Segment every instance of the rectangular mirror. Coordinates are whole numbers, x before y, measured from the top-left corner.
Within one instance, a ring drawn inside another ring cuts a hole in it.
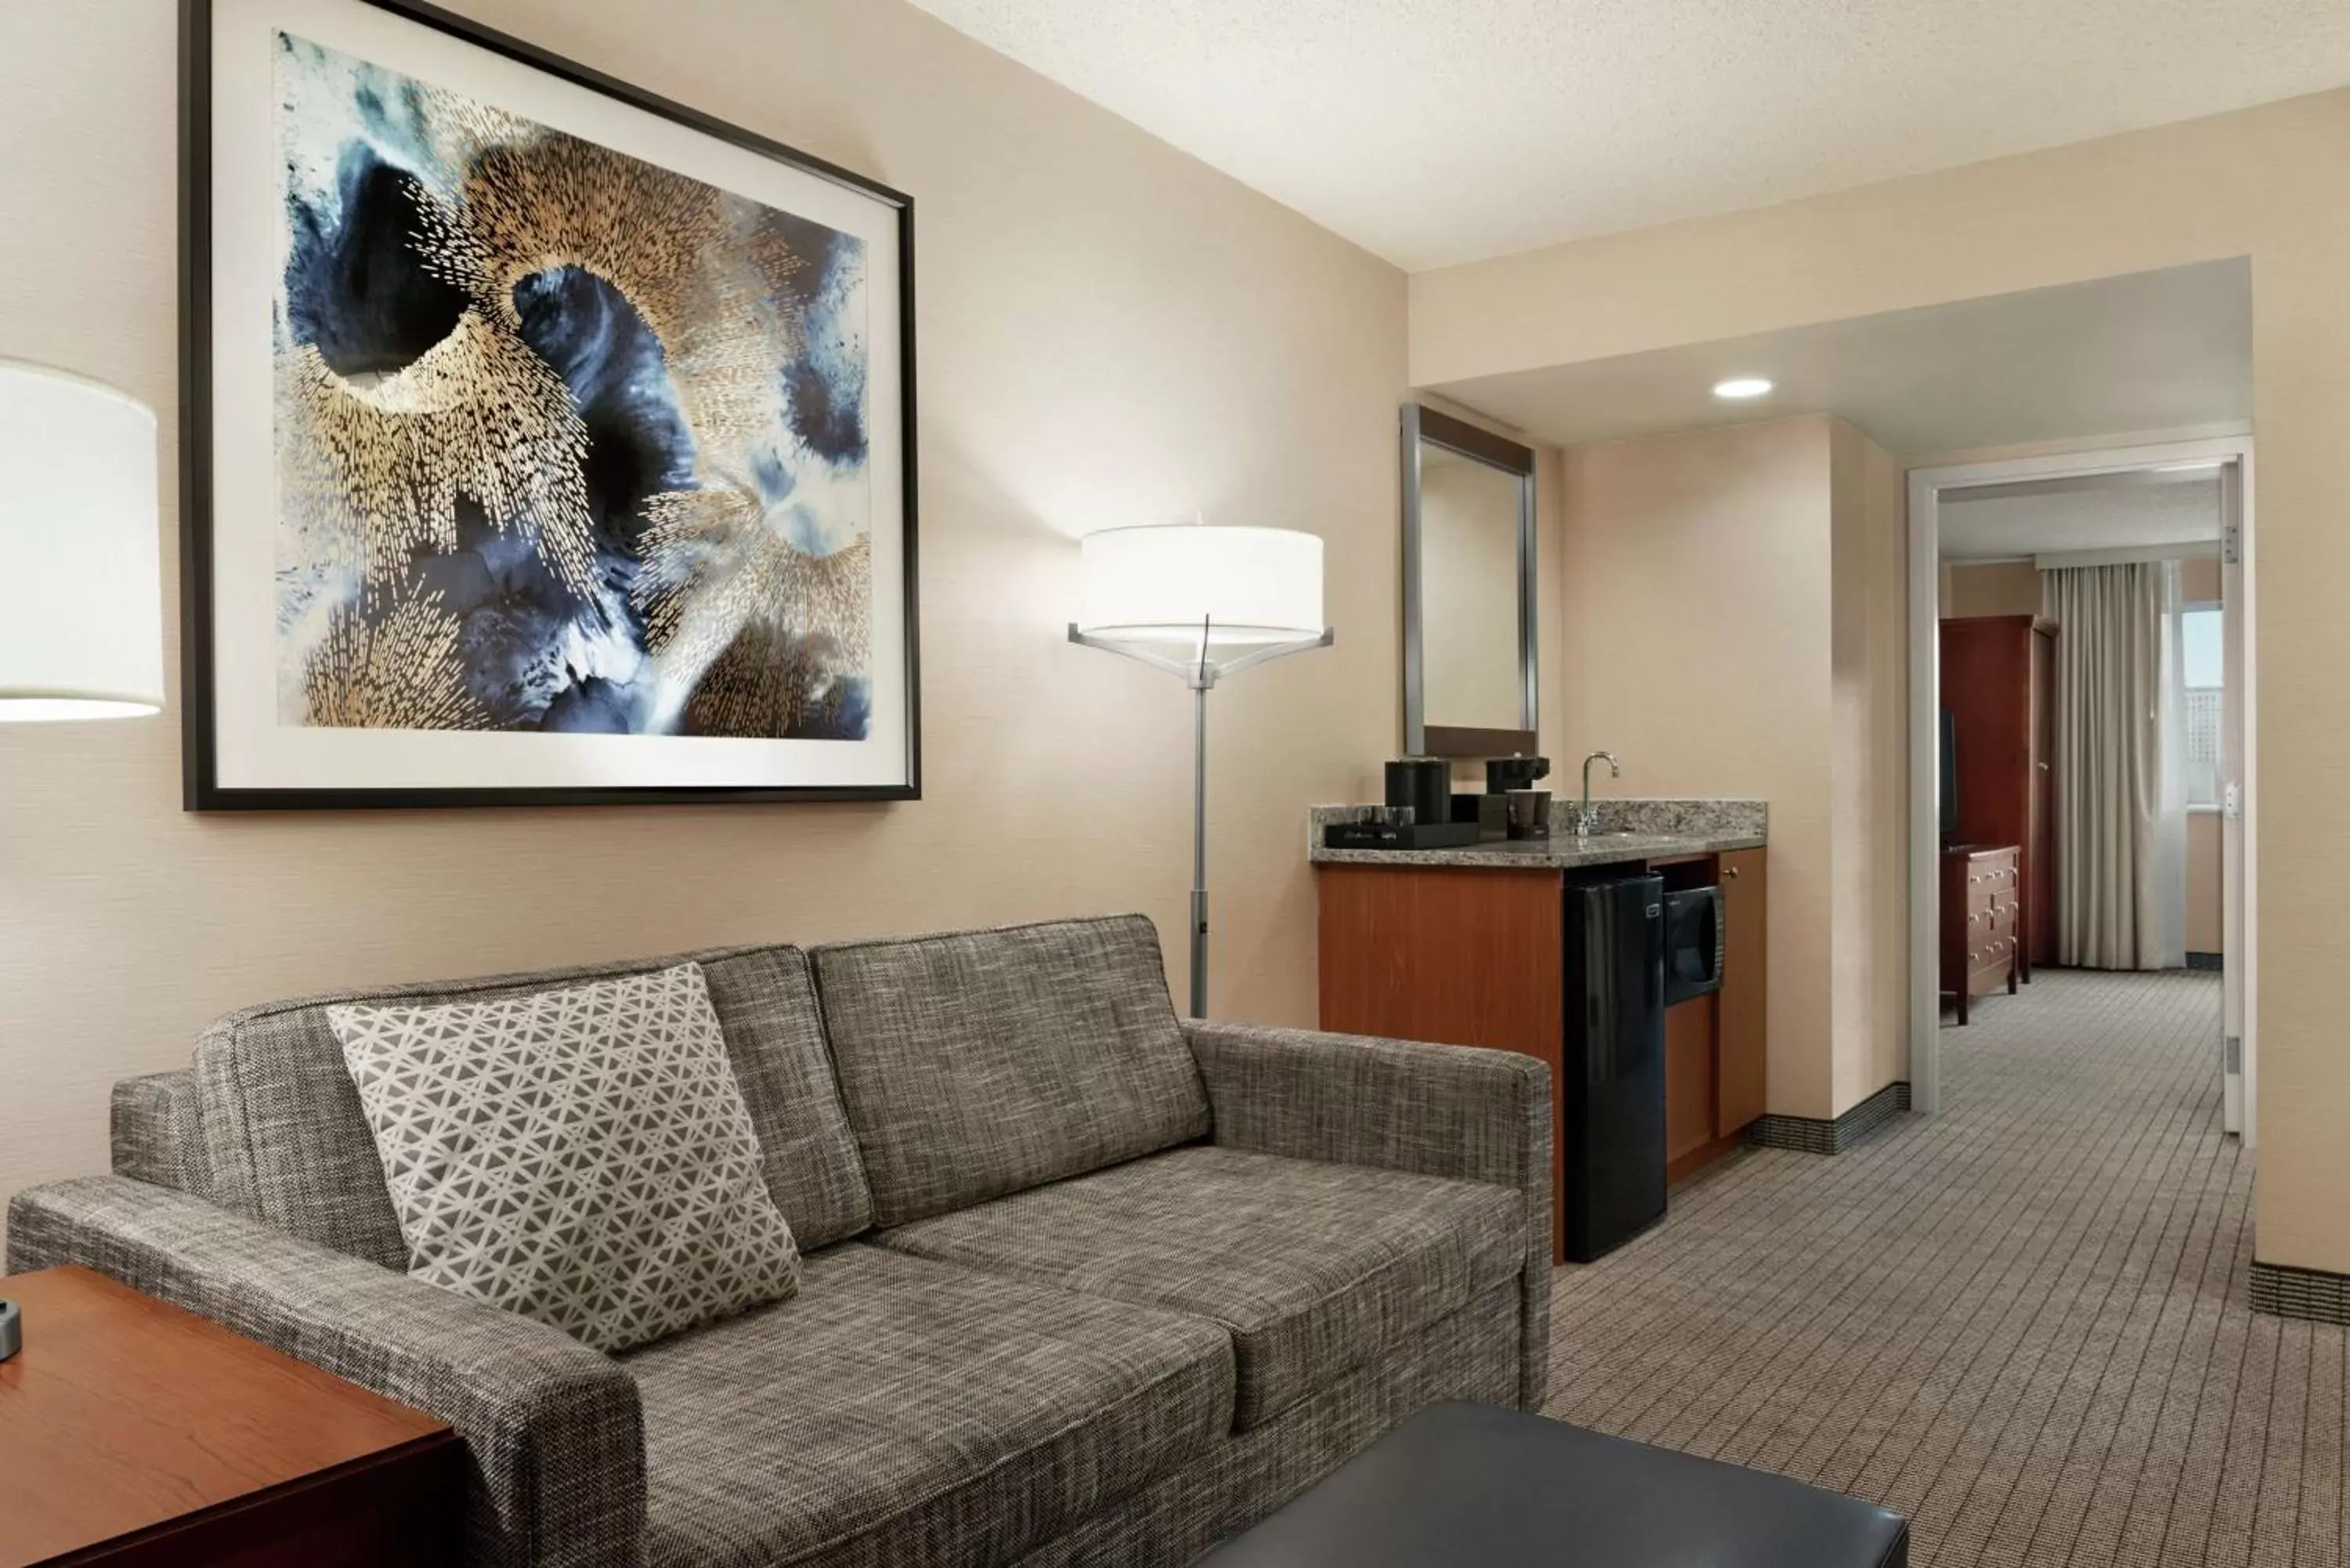
[[[1534,451],[1435,410],[1411,403],[1402,412],[1405,750],[1415,756],[1489,757],[1537,752]]]

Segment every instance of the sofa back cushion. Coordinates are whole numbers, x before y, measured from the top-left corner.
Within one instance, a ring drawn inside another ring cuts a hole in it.
[[[193,1070],[185,1068],[117,1081],[110,1097],[110,1161],[113,1173],[204,1198],[212,1197],[208,1153],[203,1144],[199,1091]]]
[[[213,1199],[299,1237],[403,1271],[410,1262],[373,1138],[326,1010],[335,1005],[432,1004],[486,1000],[699,961],[733,1071],[759,1137],[767,1190],[802,1247],[814,1248],[858,1232],[870,1222],[870,1198],[827,1057],[806,954],[791,946],[729,950],[536,973],[416,985],[286,1001],[244,1010],[217,1020],[200,1036],[194,1059]]]
[[[1209,1127],[1209,1102],[1168,992],[1155,929],[1138,915],[824,947],[813,950],[823,1011],[847,1114],[871,1184],[876,1225],[902,1224],[1126,1160],[1205,1135]]]

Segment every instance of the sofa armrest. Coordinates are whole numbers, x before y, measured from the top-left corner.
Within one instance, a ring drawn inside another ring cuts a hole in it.
[[[77,1262],[449,1423],[468,1449],[467,1563],[509,1568],[624,1568],[641,1562],[645,1488],[640,1410],[634,1379],[617,1363],[551,1327],[286,1234],[191,1196],[122,1176],[71,1179],[18,1193],[8,1207],[8,1267],[12,1273]]]
[[[1546,1387],[1554,1193],[1552,1093],[1549,1067],[1534,1058],[1510,1052],[1187,1019],[1182,1025],[1208,1091],[1215,1143],[1295,1158],[1373,1167],[1509,1187],[1523,1193],[1526,1203],[1528,1255],[1522,1288],[1522,1406],[1536,1409]]]

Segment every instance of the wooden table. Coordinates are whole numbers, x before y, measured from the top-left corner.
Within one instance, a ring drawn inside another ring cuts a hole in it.
[[[0,1366],[0,1568],[97,1563],[180,1568],[368,1568],[455,1563],[462,1501],[462,1446],[445,1424],[77,1266],[0,1279],[0,1296],[22,1305],[24,1350]]]

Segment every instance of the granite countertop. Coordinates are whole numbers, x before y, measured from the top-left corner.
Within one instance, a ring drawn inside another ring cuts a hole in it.
[[[1359,819],[1365,807],[1324,805],[1309,811],[1308,859],[1315,864],[1390,865],[1495,869],[1562,869],[1667,859],[1764,846],[1767,841],[1767,804],[1751,800],[1613,800],[1599,802],[1599,832],[1579,839],[1571,830],[1576,802],[1553,800],[1553,835],[1549,839],[1492,842],[1457,847],[1403,850],[1327,848],[1322,842],[1322,830],[1329,822]]]

